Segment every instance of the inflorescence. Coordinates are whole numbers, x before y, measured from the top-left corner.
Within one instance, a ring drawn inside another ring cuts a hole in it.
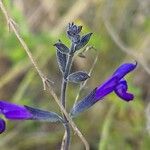
[[[138,63],[124,63],[116,69],[116,70],[105,82],[94,89],[86,96],[82,99],[73,105],[73,108],[71,109],[69,114],[73,118],[77,116],[82,112],[86,110],[92,106],[97,102],[101,100],[104,100],[104,97],[113,92],[124,101],[128,102],[134,99],[134,95],[128,92],[128,87],[127,82],[125,78],[125,76],[136,68],[137,64]],[[71,45],[69,49],[62,41],[59,41],[53,45],[57,48],[56,49],[57,59],[60,70],[61,71],[64,78],[65,82],[70,82],[79,83],[86,80],[90,77],[85,71],[79,71],[71,73],[70,74],[70,70],[71,64],[67,64],[69,63],[73,63],[69,56],[73,57],[75,53],[85,47],[85,46],[89,41],[91,37],[92,33],[89,33],[82,36],[81,35],[82,26],[78,26],[73,23],[69,23],[66,34],[71,42]],[[16,104],[11,103],[11,102],[0,100],[0,114],[4,116],[6,119],[13,120],[33,120],[47,122],[59,122],[63,124],[67,121],[62,116],[54,112],[38,109],[40,108],[35,108],[28,106],[24,106]],[[0,118],[0,133],[4,132],[6,127],[6,123],[5,123],[4,119]]]

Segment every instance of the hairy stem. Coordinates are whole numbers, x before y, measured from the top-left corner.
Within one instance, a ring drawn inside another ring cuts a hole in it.
[[[67,79],[68,75],[69,75],[72,62],[73,54],[70,55],[69,53],[66,66],[65,72],[63,76],[62,82],[61,95],[61,102],[64,107],[65,109],[66,107],[66,96],[67,82],[68,84]],[[62,142],[62,146],[61,149],[67,150],[69,149],[70,141],[70,128],[68,123],[66,123],[65,126],[65,132],[64,137]],[[65,116],[64,114],[64,118],[66,122],[68,122]]]
[[[65,129],[65,132],[64,137],[62,141],[62,145],[61,149],[64,150],[68,150],[69,149],[70,139],[70,128],[68,123],[67,122],[68,122],[64,114],[63,115],[64,119],[66,122],[66,124],[64,125]],[[66,104],[65,101],[66,97],[66,93],[67,83],[63,77],[62,81],[61,96],[61,102],[64,107],[65,108],[66,108]]]

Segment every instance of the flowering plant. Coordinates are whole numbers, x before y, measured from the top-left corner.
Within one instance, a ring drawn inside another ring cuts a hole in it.
[[[84,71],[79,71],[71,73],[70,72],[71,67],[74,56],[74,54],[85,46],[89,41],[91,37],[92,33],[89,33],[82,36],[81,35],[80,33],[82,29],[82,26],[78,26],[71,22],[68,26],[67,31],[67,35],[71,42],[71,46],[69,47],[67,46],[61,41],[60,40],[54,44],[54,45],[56,49],[57,60],[60,70],[62,73],[61,96],[60,100],[62,105],[66,110],[66,89],[69,81],[70,82],[79,83],[85,81],[90,77],[89,74]],[[138,63],[124,63],[116,69],[116,70],[105,82],[94,89],[86,96],[82,99],[73,105],[73,106],[69,113],[72,118],[76,117],[82,112],[86,110],[92,106],[97,102],[104,99],[104,97],[113,92],[115,92],[118,97],[127,102],[128,102],[134,99],[134,95],[131,93],[127,92],[128,88],[127,81],[125,80],[125,76],[136,68],[137,64]],[[70,127],[68,123],[68,121],[65,115],[65,114],[60,115],[54,112],[43,110],[38,108],[34,108],[29,106],[23,106],[5,101],[0,100],[0,114],[4,115],[5,118],[11,120],[32,120],[48,122],[59,122],[63,124],[65,128],[66,133],[64,137],[64,140],[62,145],[62,149],[68,150],[69,149],[70,139]],[[0,118],[0,133],[4,132],[6,127],[6,125],[4,119]]]

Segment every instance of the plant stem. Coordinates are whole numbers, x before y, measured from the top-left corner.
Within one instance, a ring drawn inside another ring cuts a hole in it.
[[[72,62],[73,54],[69,54],[68,57],[66,65],[65,72],[63,76],[62,82],[61,95],[61,102],[64,107],[65,109],[66,107],[66,96],[67,82],[68,84],[67,79],[68,75],[69,75]],[[65,132],[64,137],[62,142],[62,146],[64,146],[60,149],[68,150],[69,149],[70,141],[70,128],[68,122],[67,124],[68,121],[65,116],[66,115],[63,115],[66,122],[65,126],[64,124],[65,130]]]
[[[64,146],[60,149],[64,150],[68,150],[69,149],[70,139],[70,128],[68,123],[67,122],[68,122],[64,114],[63,115],[64,119],[66,122],[66,124],[64,125],[65,129],[65,133],[62,143],[65,143],[61,145]],[[66,97],[66,93],[67,83],[64,78],[63,76],[62,82],[61,95],[61,102],[65,109],[66,109],[66,102],[65,101]]]
[[[61,95],[61,102],[64,107],[66,107],[66,101],[65,103],[66,97],[66,93],[67,83],[67,79],[68,75],[70,72],[70,70],[72,62],[72,57],[74,56],[70,55],[68,57],[68,61],[67,62],[65,71],[62,81]]]

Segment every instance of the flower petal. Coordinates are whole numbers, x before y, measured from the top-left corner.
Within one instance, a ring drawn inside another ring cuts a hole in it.
[[[134,96],[133,94],[129,93],[127,93],[128,85],[127,87],[127,82],[124,80],[120,81],[120,83],[116,86],[115,90],[114,90],[117,95],[122,99],[126,101],[130,101],[133,100]]]
[[[95,99],[98,100],[102,99],[102,98],[110,93],[114,90],[118,83],[118,78],[115,76],[114,76],[108,80],[98,87],[96,91]]]
[[[1,101],[0,102],[0,109],[3,114],[4,114],[7,119],[14,119],[12,120],[21,119],[28,119],[32,118],[33,115],[23,106],[18,105],[10,103],[11,102]]]
[[[119,81],[121,79],[124,77],[124,76],[136,68],[137,64],[137,61],[135,64],[131,63],[127,63],[123,64],[114,72],[113,76],[117,76]]]
[[[0,134],[4,132],[5,131],[6,125],[4,120],[0,118]]]

